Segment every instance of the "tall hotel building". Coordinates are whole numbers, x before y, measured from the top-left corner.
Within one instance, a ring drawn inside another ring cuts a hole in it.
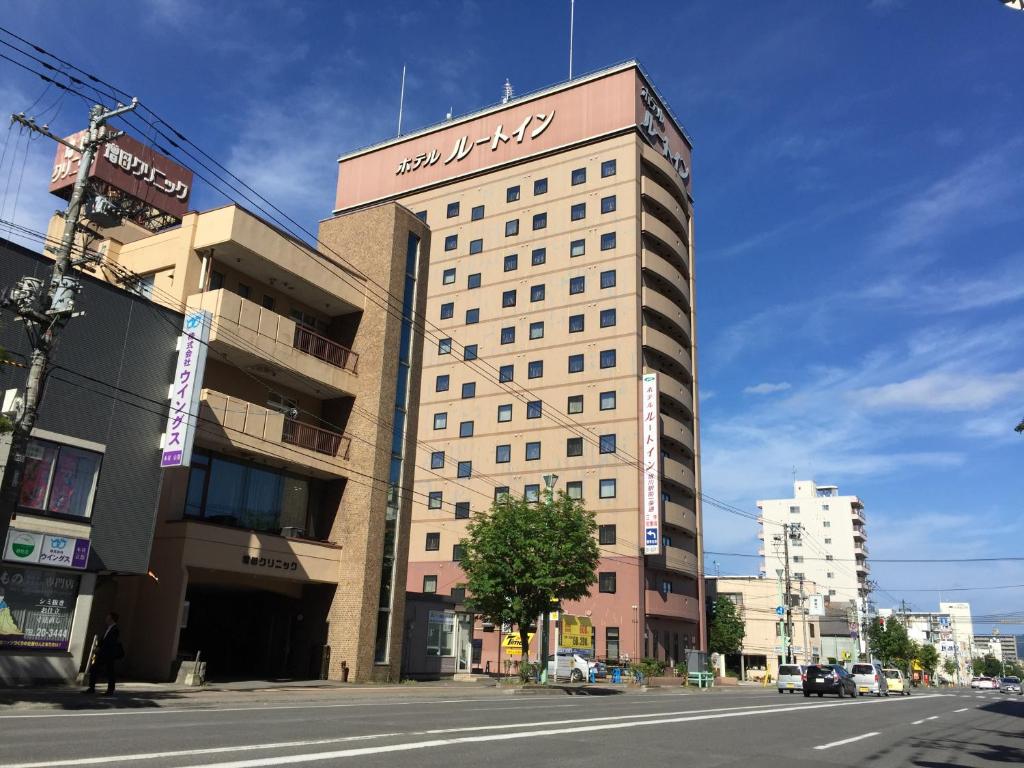
[[[396,201],[420,217],[431,228],[416,467],[406,590],[454,599],[447,619],[430,612],[439,627],[427,636],[427,655],[450,657],[452,672],[503,665],[498,630],[461,611],[463,575],[457,561],[467,522],[504,493],[539,498],[547,475],[557,475],[556,488],[582,500],[597,516],[602,557],[591,596],[561,610],[591,619],[598,658],[655,657],[675,662],[689,649],[704,648],[692,225],[691,142],[638,64],[632,61],[341,157],[335,214]]]

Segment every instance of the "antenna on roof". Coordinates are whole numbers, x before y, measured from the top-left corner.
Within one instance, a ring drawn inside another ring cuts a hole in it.
[[[509,102],[513,97],[513,88],[508,78],[507,77],[503,89],[502,104],[504,104]]]
[[[572,80],[573,58],[573,48],[574,26],[574,0],[570,0],[570,30],[569,53],[569,79]]]
[[[397,135],[400,136],[401,134],[402,121],[404,101],[404,90],[406,75],[406,65],[403,64],[402,76],[401,80],[400,101],[398,119]]]
[[[451,120],[453,116],[453,107],[450,106],[450,107],[446,114],[446,120]]]

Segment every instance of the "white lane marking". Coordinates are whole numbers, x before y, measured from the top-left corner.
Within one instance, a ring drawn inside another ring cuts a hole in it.
[[[954,710],[955,713],[959,713],[963,712],[968,711],[969,708],[965,707],[960,709]]]
[[[919,725],[924,723],[925,722],[922,718],[921,720],[914,721],[910,724],[915,725]]]
[[[931,716],[924,719],[928,720],[934,720],[939,718],[939,716],[937,714],[936,716]]]
[[[660,720],[656,722],[679,722],[723,717],[784,712],[839,706],[838,702],[827,704],[797,704],[781,708],[766,704],[654,713],[650,713],[523,723],[499,724],[484,726],[467,726],[459,728],[393,733],[371,734],[358,737],[340,737],[333,739],[308,740],[292,742],[246,745],[242,747],[220,747],[170,752],[161,752],[43,761],[8,765],[4,768],[62,768],[66,766],[89,765],[119,762],[130,762],[164,758],[197,756],[242,750],[248,751],[322,745],[352,740],[431,735],[456,732],[473,732],[483,730],[498,730],[512,728],[532,728],[540,726],[565,725],[603,721],[637,720],[643,718],[662,718],[683,714],[682,719]],[[438,740],[428,745],[454,744],[463,741],[481,740],[481,737],[465,737],[464,739]],[[609,723],[609,727],[644,725],[646,722]],[[881,704],[876,701],[863,701],[843,705],[847,707],[858,704]],[[558,732],[572,732],[589,728],[562,729]],[[409,749],[419,748],[414,745],[399,745]],[[542,735],[543,731],[530,731]],[[593,727],[589,730],[597,730],[601,727]],[[315,755],[311,759],[321,759]],[[918,697],[924,699],[932,696]]]
[[[814,750],[823,750],[847,744],[871,737],[879,735],[880,732],[870,732],[857,736],[848,738],[843,740],[837,741],[822,745],[815,746]]]

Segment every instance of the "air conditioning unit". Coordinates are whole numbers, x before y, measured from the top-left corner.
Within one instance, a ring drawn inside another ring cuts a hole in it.
[[[281,536],[288,538],[305,538],[305,533],[304,529],[294,526],[286,526],[281,529]]]

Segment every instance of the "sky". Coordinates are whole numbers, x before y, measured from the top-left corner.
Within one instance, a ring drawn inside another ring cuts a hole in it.
[[[695,272],[704,492],[754,514],[757,499],[789,497],[794,476],[840,487],[865,503],[871,558],[945,558],[1024,556],[1024,437],[1012,430],[1024,415],[1024,85],[1021,74],[1024,16],[992,0],[951,3],[910,0],[746,3],[678,2],[657,5],[580,0],[576,3],[574,71],[579,74],[638,58],[694,140]],[[408,65],[403,123],[406,131],[495,103],[507,77],[519,95],[562,81],[568,74],[569,2],[490,3],[471,0],[375,3],[172,0],[67,4],[5,0],[0,24],[132,93],[309,230],[332,209],[337,155],[395,135],[402,64]],[[1024,562],[902,564],[871,562],[877,604],[886,608],[903,598],[917,610],[935,610],[940,599],[971,601],[975,615],[1024,610],[1024,588],[953,592],[953,588],[1024,584]],[[14,130],[0,175],[0,217],[40,230],[59,202],[45,192],[54,146],[46,139],[29,140]],[[65,135],[83,126],[86,106],[0,59],[0,114],[26,111]],[[711,552],[757,554],[756,522],[705,507],[705,547]],[[705,569],[712,574],[757,573],[757,558],[708,554]],[[216,192],[198,184],[192,203],[200,209],[224,202]]]

